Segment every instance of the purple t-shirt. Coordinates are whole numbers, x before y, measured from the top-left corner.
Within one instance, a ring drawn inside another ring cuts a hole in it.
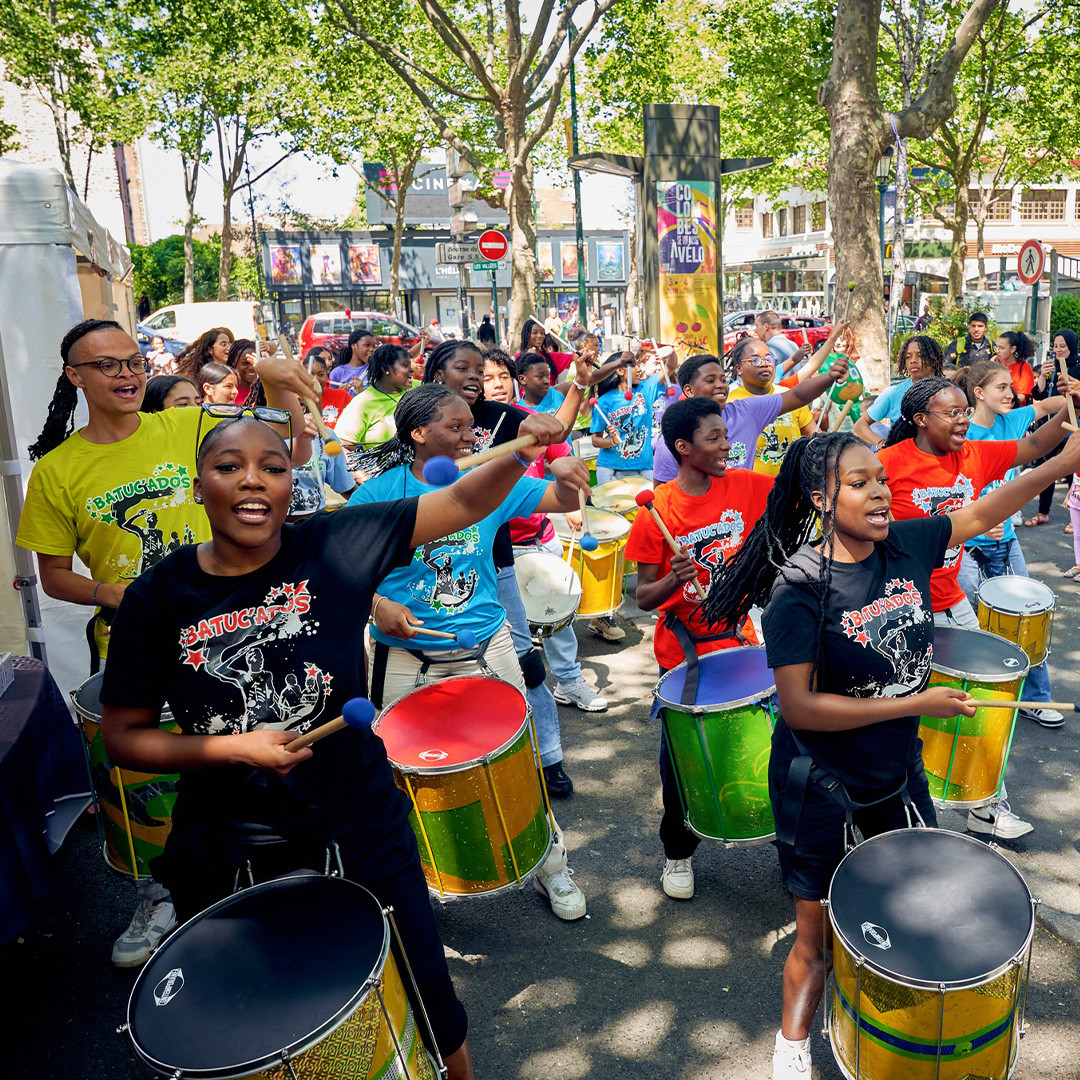
[[[782,393],[747,397],[728,402],[721,413],[727,429],[727,437],[731,447],[727,467],[731,469],[752,467],[758,439],[766,427],[775,420],[782,410]],[[654,483],[658,484],[675,479],[678,471],[678,464],[661,436],[656,441],[654,449]]]

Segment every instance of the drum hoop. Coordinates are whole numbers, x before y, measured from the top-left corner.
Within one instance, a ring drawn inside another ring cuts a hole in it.
[[[964,627],[964,632],[971,634],[978,634],[984,637],[992,639],[996,642],[1011,645],[1019,651],[1023,657],[1026,666],[1022,669],[1019,668],[1010,673],[1001,673],[988,675],[952,668],[940,662],[935,654],[932,664],[932,670],[938,673],[961,678],[974,682],[1011,682],[1028,674],[1031,666],[1030,661],[1023,649],[1017,644],[990,632],[980,629],[976,630]]]
[[[838,925],[833,913],[832,896],[833,885],[839,864],[830,882],[827,894],[828,918],[834,934],[840,939],[849,955],[857,958],[877,975],[894,984],[913,989],[950,992],[975,988],[992,982],[1023,961],[1031,946],[1036,924],[1033,898],[1025,880],[1008,859],[994,848],[972,837],[936,828],[936,832],[945,832],[994,855],[1001,860],[1022,884],[1029,899],[1029,924],[1022,946],[1010,957],[988,973],[978,975],[970,979],[947,982],[940,980],[922,980],[907,976],[898,975],[877,963],[857,946]],[[864,841],[841,859],[841,865],[850,854],[877,840],[899,833],[906,833],[914,830],[900,829],[878,834]]]
[[[990,585],[990,592],[997,591],[994,582],[1007,580],[1020,575],[1007,574],[998,577],[990,578],[982,582],[976,594],[977,601],[989,609],[997,612],[1022,616],[1025,612],[1012,611],[997,606],[990,600],[983,597],[983,593]],[[1049,595],[1050,601],[1048,606],[1039,608],[1029,613],[1035,615],[1055,610],[1056,604],[1056,593],[1048,586],[1034,578],[1026,577],[1022,578],[1036,586],[1037,590],[1044,590]]]
[[[100,672],[89,677],[68,693],[76,714],[81,720],[89,721],[100,724],[102,720],[102,714],[94,712],[81,700],[80,694],[89,684],[102,681],[104,675]],[[163,704],[158,723],[175,723],[175,718],[168,705]]]
[[[490,678],[512,688],[519,694],[525,706],[525,712],[521,723],[511,738],[496,749],[474,759],[451,766],[422,766],[402,765],[386,754],[391,765],[404,775],[436,776],[462,772],[487,763],[504,752],[519,739],[524,729],[528,727],[532,711],[527,700],[514,685],[490,675],[461,675],[439,680],[424,686],[443,685],[459,680],[474,680],[480,678]],[[418,687],[388,704],[371,725],[372,732],[378,735],[378,728],[388,711],[425,687]]]
[[[1047,606],[1019,611],[1008,609],[998,606],[993,602],[979,596],[978,601],[981,606],[992,612],[1021,618],[1028,617],[1035,617],[1051,613],[1056,610],[1056,596],[1052,596],[1051,602]]]
[[[235,1080],[283,1064],[282,1050],[292,1059],[317,1045],[348,1020],[365,1001],[385,969],[390,951],[390,927],[382,906],[370,891],[350,879],[301,872],[251,886],[218,901],[178,928],[160,948],[165,949],[206,916],[229,905],[253,890],[266,891],[287,886],[298,879],[307,877],[338,881],[364,893],[373,901],[382,916],[384,936],[377,967],[372,970],[358,989],[340,1009],[311,1032],[262,1057],[224,1067],[178,1070],[175,1064],[158,1062],[138,1044],[133,1027],[133,1010],[139,990],[148,979],[149,965],[142,969],[132,989],[127,1007],[126,1026],[128,1037],[137,1056],[151,1066],[162,1070],[167,1076],[203,1080]]]
[[[666,681],[677,672],[688,665],[684,662],[663,675],[654,687],[653,695],[662,706],[693,715],[729,711],[767,700],[775,693],[775,683],[760,691],[747,697],[726,702],[706,703],[687,705],[677,701],[670,701],[662,696],[661,689]],[[745,645],[734,649],[716,650],[731,654],[740,652],[746,649],[763,650],[764,646]]]

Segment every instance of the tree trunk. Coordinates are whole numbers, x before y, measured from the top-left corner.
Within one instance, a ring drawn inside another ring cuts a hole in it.
[[[407,193],[413,181],[420,154],[416,151],[410,153],[396,178],[396,199],[394,203],[395,222],[390,275],[390,296],[391,306],[399,318],[404,319],[403,306],[400,294],[400,267]]]
[[[76,191],[76,183],[74,179],[71,158],[71,146],[68,136],[66,118],[63,113],[63,106],[59,104],[51,96],[48,103],[53,119],[57,142],[57,146],[65,181],[72,191]]]
[[[184,275],[183,297],[186,304],[193,303],[195,299],[194,286],[194,255],[193,246],[194,206],[198,182],[198,154],[192,162],[182,155],[181,160],[183,172],[186,210],[185,211],[183,241]]]
[[[986,270],[985,247],[985,231],[986,215],[985,200],[982,201],[984,205],[980,207],[980,212],[976,219],[977,237],[978,281],[978,288],[985,291],[988,287]]]
[[[525,321],[536,314],[536,252],[537,230],[533,199],[533,170],[531,161],[527,160],[512,168],[508,207],[510,222],[511,257],[511,288],[508,341],[512,343],[519,340]],[[513,167],[515,155],[507,154]]]
[[[950,303],[956,303],[963,297],[965,281],[966,233],[969,217],[969,200],[967,190],[967,177],[963,184],[957,183],[952,226],[952,243],[949,268],[948,297]]]
[[[906,219],[910,185],[907,161],[907,140],[899,140],[896,152],[896,182],[890,298],[890,315],[887,330],[890,357],[892,352],[893,333],[902,307],[906,284]],[[917,298],[913,294],[911,311],[917,316]]]
[[[223,199],[223,220],[221,234],[221,244],[219,266],[219,274],[217,296],[218,301],[228,301],[231,269],[232,224],[231,219],[231,190]]]

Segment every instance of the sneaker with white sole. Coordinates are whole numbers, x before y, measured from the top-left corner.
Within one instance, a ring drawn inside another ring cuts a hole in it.
[[[624,639],[626,635],[624,630],[615,623],[611,616],[601,616],[591,620],[588,625],[590,632],[598,635],[611,642],[620,641]]]
[[[798,1043],[787,1041],[779,1031],[776,1036],[773,1058],[773,1080],[809,1080],[811,1072],[810,1038]]]
[[[585,683],[584,678],[580,678],[568,683],[557,682],[553,695],[556,702],[566,705],[573,705],[584,711],[591,712],[601,712],[606,710],[608,706],[608,701],[594,691]]]
[[[1044,708],[1025,709],[1019,710],[1020,716],[1035,722],[1046,728],[1058,728],[1064,725],[1065,721],[1064,715],[1056,709]]]
[[[661,881],[663,890],[668,897],[676,899],[690,899],[694,897],[695,887],[695,881],[691,857],[682,859],[666,859]]]
[[[115,942],[112,952],[112,962],[115,966],[125,968],[142,966],[166,935],[176,927],[177,921],[173,904],[170,899],[157,902],[145,897],[139,899],[135,912],[127,929]]]
[[[1033,825],[1019,818],[1011,809],[1007,801],[1003,800],[969,811],[967,818],[967,830],[1004,839],[1016,839],[1033,831]]]
[[[586,900],[582,892],[572,879],[574,870],[564,865],[562,869],[552,874],[544,874],[542,868],[533,875],[533,882],[535,889],[549,900],[552,912],[559,918],[565,921],[574,921],[586,916]]]

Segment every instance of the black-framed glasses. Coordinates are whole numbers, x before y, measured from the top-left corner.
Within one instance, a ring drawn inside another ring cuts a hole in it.
[[[201,404],[196,437],[196,453],[201,443],[201,426],[204,415],[208,415],[217,420],[235,420],[247,415],[269,424],[288,424],[290,446],[292,436],[291,413],[287,410],[263,406],[250,406],[226,403],[205,402]]]
[[[98,360],[66,365],[75,368],[87,366],[95,366],[105,377],[117,377],[125,364],[129,372],[134,375],[147,373],[152,364],[140,355],[123,358],[108,357]]]

